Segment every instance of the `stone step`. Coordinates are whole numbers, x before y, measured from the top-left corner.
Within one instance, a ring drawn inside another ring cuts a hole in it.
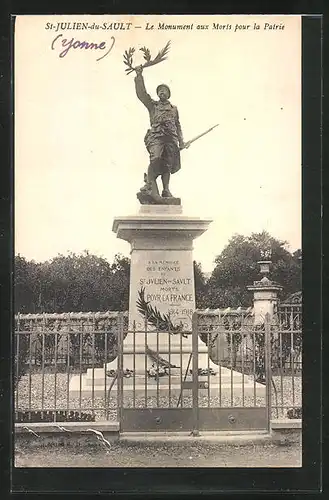
[[[215,375],[209,374],[210,379],[215,377],[223,379],[227,378],[235,380],[249,379],[253,379],[253,375],[244,374],[244,375],[240,372],[224,367],[221,367],[220,373],[218,366],[215,365],[214,372],[215,370]],[[110,370],[107,366],[106,372],[104,368],[88,368],[86,374],[87,378],[104,378],[105,374],[109,372],[112,368],[111,366]],[[179,376],[181,372],[179,367],[173,368],[168,369],[168,376],[170,372],[171,376],[179,374]],[[144,376],[145,372],[145,369],[143,369],[142,373],[136,371],[134,376],[139,377]],[[184,378],[186,371],[186,367],[183,367],[182,372],[182,377]],[[192,368],[190,367],[188,371],[187,376],[193,375],[191,373]],[[207,373],[206,375],[199,375],[199,377],[208,377]],[[157,364],[154,364],[155,369],[156,368]],[[117,366],[113,369],[117,370]],[[111,378],[108,374],[107,377]],[[207,367],[204,368],[207,369]]]
[[[209,375],[209,380],[211,380],[218,385],[219,383],[224,384],[230,384],[231,382],[234,384],[242,384],[242,380],[245,383],[253,382],[253,376],[243,375],[238,372],[229,370],[222,367],[221,374],[220,376],[217,369],[216,375]],[[104,368],[99,368],[94,370],[94,375],[92,369],[88,369],[85,376],[86,384],[89,386],[96,385],[94,386],[104,385]],[[184,381],[185,371],[180,376],[180,370],[171,368],[170,378],[173,383],[180,383],[182,378]],[[143,374],[135,374],[135,381],[144,381],[144,371]],[[208,375],[200,376],[199,374],[198,381],[208,381]],[[160,383],[166,380],[168,384],[169,375],[165,376],[159,377]],[[107,375],[107,380],[106,385],[109,386],[114,378]],[[130,377],[124,377],[125,381],[133,381],[133,375]],[[191,375],[190,373],[186,376],[186,380],[191,380]],[[151,380],[153,379],[148,377],[147,380]]]
[[[266,392],[266,387],[264,385],[250,381],[243,383],[222,383],[219,389],[218,381],[210,380],[210,384],[209,388],[199,389],[198,393],[200,397],[209,395],[218,398],[220,394],[223,399],[230,399],[232,394],[234,398],[240,397],[253,398],[255,391],[257,398],[265,398]],[[91,386],[85,376],[82,377],[81,390],[82,397],[89,397],[93,395],[96,397],[104,397],[105,391],[108,392],[110,384],[104,384],[104,379],[99,381],[103,383]],[[129,398],[138,397],[144,397],[145,393],[145,385],[137,382],[134,387],[131,379],[124,379],[123,392],[125,397]],[[169,398],[169,384],[162,382],[158,384],[154,381],[149,379],[147,387],[147,395],[151,397],[159,395]],[[80,376],[78,375],[71,378],[69,389],[70,398],[77,398],[80,394]],[[179,396],[182,392],[181,384],[170,384],[170,394],[173,396]],[[111,390],[111,397],[117,398],[117,383],[115,383]],[[183,389],[183,395],[192,395],[192,389]]]
[[[144,374],[147,369],[151,368],[152,364],[158,364],[143,352],[135,355],[131,354],[124,354],[123,359],[123,370],[127,369],[135,371],[135,373]],[[182,354],[178,352],[169,356],[167,352],[159,356],[161,357],[171,364],[177,367],[182,366],[183,373],[185,373],[187,367],[192,368],[193,361],[191,353]],[[218,372],[218,366],[212,362],[207,352],[203,353],[199,353],[198,360],[198,367],[204,369],[211,368],[216,372]],[[118,366],[118,358],[107,364],[107,370],[117,370]]]

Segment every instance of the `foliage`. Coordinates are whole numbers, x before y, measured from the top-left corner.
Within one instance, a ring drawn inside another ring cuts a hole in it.
[[[29,411],[27,410],[15,412],[15,422],[28,422],[32,423],[41,422],[78,422],[95,421],[95,415],[90,414],[90,413],[74,411],[55,411],[51,410],[43,411]]]
[[[203,309],[208,307],[206,302],[207,300],[207,282],[204,272],[203,274],[201,263],[195,261],[193,262],[194,276],[195,289],[196,309]]]
[[[290,314],[279,316],[279,320],[278,324],[280,332],[279,336],[277,338],[273,338],[271,349],[272,357],[272,368],[285,369],[287,363],[292,368],[295,362],[299,359],[302,352],[302,315],[301,311],[295,311],[292,309]],[[296,366],[293,367],[296,371]]]
[[[15,312],[27,313],[40,312],[68,312],[114,310],[128,310],[129,295],[130,259],[119,255],[115,256],[113,263],[109,263],[106,259],[93,255],[86,251],[80,255],[75,254],[59,255],[49,261],[40,263],[29,261],[19,255],[15,257]],[[252,293],[247,290],[247,286],[260,278],[258,262],[261,258],[261,249],[270,248],[272,252],[272,264],[270,277],[284,287],[284,295],[289,295],[301,289],[301,251],[298,250],[292,254],[285,248],[286,243],[271,237],[268,233],[264,232],[249,236],[235,235],[217,258],[211,277],[207,280],[200,263],[194,261],[194,271],[196,302],[196,307],[200,309],[209,308],[247,306],[252,304]]]
[[[15,312],[27,313],[42,312],[68,312],[116,310],[128,310],[130,260],[120,255],[116,255],[113,263],[111,264],[103,258],[85,252],[79,256],[71,252],[68,256],[60,255],[49,261],[39,263],[28,261],[19,255],[15,257],[15,275],[14,279],[15,291]]]
[[[28,360],[30,349],[29,351],[30,334],[20,334],[18,335],[14,335],[14,349],[15,367],[13,375],[14,383],[14,388],[16,389],[19,381],[21,377],[25,375],[26,371],[26,365]]]
[[[298,250],[292,254],[285,248],[287,243],[272,237],[265,231],[261,233],[254,233],[250,236],[234,235],[221,253],[215,260],[215,267],[207,284],[206,296],[202,298],[202,302],[207,304],[208,308],[248,306],[252,304],[252,293],[247,290],[247,286],[260,279],[258,260],[262,260],[261,253],[263,249],[270,249],[272,254],[271,259],[272,263],[269,277],[283,286],[285,296],[301,289],[301,251]]]
[[[167,59],[168,54],[170,46],[170,41],[168,41],[164,48],[160,50],[153,60],[151,58],[151,54],[149,49],[144,46],[140,50],[143,54],[143,56],[146,62],[142,66],[143,68],[152,66],[162,62]],[[124,59],[123,61],[126,66],[128,66],[125,70],[127,75],[134,71],[136,69],[132,66],[133,64],[133,56],[135,52],[135,47],[131,47],[124,52]]]
[[[129,49],[124,52],[124,64],[128,66],[129,67],[125,69],[126,72],[130,71],[129,72],[133,71],[133,66],[132,68],[133,61],[133,57],[132,57],[135,51],[135,49],[134,47],[130,47]]]
[[[108,263],[105,259],[85,252],[81,256],[71,253],[67,256],[59,255],[50,261],[39,263],[28,261],[19,255],[15,257],[14,290],[15,296],[14,307],[16,313],[35,313],[48,312],[52,313],[115,310],[128,310],[129,290],[130,260],[120,255],[116,255],[113,263]],[[117,338],[111,328],[107,335],[103,333],[95,334],[94,338],[88,333],[71,332],[69,336],[69,362],[72,367],[79,364],[82,341],[82,353],[87,354],[94,346],[94,358],[95,364],[104,363],[105,347],[107,354],[107,361],[115,359],[117,352]],[[41,366],[43,354],[45,363],[51,363],[54,359],[54,352],[63,336],[61,332],[56,336],[54,330],[57,326],[48,322],[46,334],[33,335],[33,347],[35,362]],[[17,353],[17,335],[15,335],[14,346],[16,367],[14,377],[15,385],[26,370],[26,364],[29,353],[30,334],[19,334],[19,348]],[[23,329],[28,330],[28,322]],[[94,329],[98,329],[97,320]]]
[[[19,255],[15,256],[14,267],[14,279],[15,301],[15,311],[17,312],[28,313],[35,312],[38,308],[42,283],[42,279],[41,266],[32,260],[33,261],[28,261]]]
[[[128,309],[129,299],[130,259],[117,254],[112,264],[102,257],[94,256],[87,251],[79,255],[71,253],[65,256],[61,254],[46,262],[29,261],[20,255],[15,257],[14,283],[15,287],[15,312],[22,313],[100,311],[110,310],[123,311]],[[284,287],[284,296],[290,296],[301,290],[301,250],[291,253],[286,248],[286,242],[275,239],[265,232],[248,235],[234,235],[215,261],[215,266],[208,280],[199,262],[193,262],[196,298],[196,307],[200,309],[212,308],[248,306],[252,304],[252,293],[247,291],[247,286],[260,279],[259,264],[263,250],[270,249],[272,264],[270,277]],[[94,342],[96,363],[103,362],[105,350],[112,360],[117,356],[117,339],[114,331],[110,328],[107,335],[100,333],[93,338],[89,335],[84,333],[83,346],[84,353]],[[180,327],[174,327],[169,316],[162,314],[145,301],[145,292],[141,291],[137,305],[140,311],[152,326],[175,333]],[[15,384],[24,373],[29,350],[29,335],[21,334],[15,379]],[[35,351],[41,360],[42,348],[46,359],[53,359],[55,347],[55,335],[50,334],[37,338]],[[80,334],[73,331],[70,335],[70,364],[78,363],[80,354]],[[273,345],[273,353],[280,352],[280,358],[287,361],[291,355],[290,337],[285,336],[280,346]],[[232,348],[234,365],[236,354],[241,341],[235,334]],[[301,338],[296,338],[293,349],[298,354],[301,349]],[[258,364],[262,363],[262,350],[260,346]],[[96,321],[95,330],[99,329]],[[231,343],[228,335],[227,342]]]
[[[287,410],[287,418],[292,419],[301,419],[302,417],[302,407],[298,407],[296,408],[292,408]]]
[[[241,310],[240,314],[229,312],[212,323],[205,324],[203,320],[199,325],[199,334],[202,341],[210,348],[209,353],[213,362],[234,370],[255,374],[255,380],[260,383],[265,383],[266,377],[265,361],[266,357],[265,340],[265,318],[264,323],[254,324],[253,316],[244,314]],[[288,316],[288,321],[282,319],[282,315],[275,316],[269,323],[269,330],[271,365],[271,369],[281,374],[291,370],[297,371],[302,348],[302,318],[299,312]],[[218,346],[225,350],[218,351]]]

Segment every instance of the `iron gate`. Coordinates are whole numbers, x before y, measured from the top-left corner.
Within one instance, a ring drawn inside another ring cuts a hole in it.
[[[118,361],[118,399],[120,426],[121,432],[144,431],[183,431],[197,434],[201,431],[215,431],[268,430],[271,410],[271,369],[270,356],[272,323],[268,315],[260,325],[254,325],[254,318],[247,313],[220,315],[216,313],[203,313],[199,311],[193,314],[191,331],[163,331],[159,328],[150,329],[146,318],[143,330],[137,330],[135,324],[124,340],[123,324],[119,324]]]
[[[17,421],[91,420],[121,422],[122,430],[188,430],[196,432],[203,429],[216,430],[262,429],[267,427],[270,418],[301,418],[302,402],[302,317],[301,304],[281,304],[272,319],[265,318],[263,323],[256,326],[252,308],[198,311],[193,318],[193,327],[190,332],[169,332],[160,328],[150,331],[146,322],[142,332],[128,332],[128,313],[117,312],[40,314],[19,314],[15,315],[14,350],[15,364],[14,375],[15,417]]]

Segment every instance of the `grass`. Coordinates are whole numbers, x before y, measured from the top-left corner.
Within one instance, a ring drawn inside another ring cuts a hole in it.
[[[279,447],[271,444],[263,445],[251,445],[245,446],[212,444],[204,442],[193,441],[189,443],[178,443],[172,442],[168,443],[131,443],[115,442],[106,447],[100,444],[97,448],[87,447],[83,449],[51,448],[17,448],[15,455],[15,467],[235,467],[301,467],[301,449],[298,445]]]

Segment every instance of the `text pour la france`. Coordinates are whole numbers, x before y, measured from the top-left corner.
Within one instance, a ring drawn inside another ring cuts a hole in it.
[[[184,301],[189,302],[193,302],[193,295],[191,294],[152,294],[152,293],[146,295],[146,300],[149,302],[162,302],[179,303]]]

